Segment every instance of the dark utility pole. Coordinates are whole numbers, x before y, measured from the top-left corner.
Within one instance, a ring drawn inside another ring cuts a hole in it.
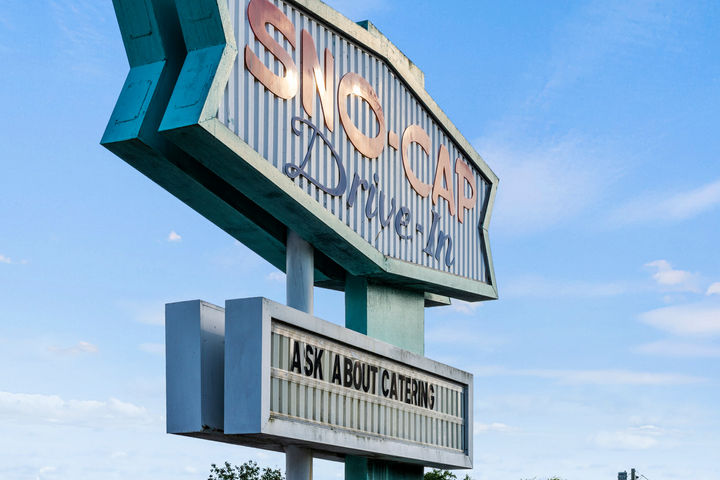
[[[635,468],[632,468],[631,471],[631,480],[637,480],[636,473],[636,472]]]

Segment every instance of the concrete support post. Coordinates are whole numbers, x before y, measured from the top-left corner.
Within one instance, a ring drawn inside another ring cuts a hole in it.
[[[288,306],[312,315],[313,311],[314,264],[313,247],[294,232],[288,229],[286,245],[286,302]],[[286,480],[312,480],[312,466],[313,462],[312,453],[309,449],[295,446],[289,446],[285,448],[286,458]]]
[[[286,480],[307,480],[312,479],[312,474],[313,460],[311,451],[308,449],[295,446],[289,446],[285,448],[286,458]]]
[[[345,292],[345,323],[348,328],[395,345],[420,355],[424,355],[424,293],[369,283],[365,278],[347,276]],[[347,456],[345,460],[345,480],[422,480],[424,468],[419,465],[398,463],[368,459],[363,457]]]
[[[288,306],[307,313],[313,314],[314,259],[313,247],[294,232],[288,231],[286,246],[286,302]]]

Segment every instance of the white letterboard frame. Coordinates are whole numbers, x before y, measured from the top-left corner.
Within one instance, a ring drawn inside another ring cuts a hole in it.
[[[472,375],[264,298],[227,300],[225,314],[224,408],[223,441],[276,450],[290,444],[297,444],[325,452],[358,455],[387,460],[414,463],[441,468],[472,468]],[[370,386],[365,393],[365,386],[332,383],[333,354],[359,365],[367,372],[377,366],[375,394]],[[325,353],[319,355],[325,363],[320,380],[316,369],[307,369],[306,354],[312,359],[318,355],[320,348]],[[301,373],[291,367],[294,344],[301,350]],[[396,378],[397,396],[390,394],[392,378]],[[399,375],[410,380],[400,386]]]

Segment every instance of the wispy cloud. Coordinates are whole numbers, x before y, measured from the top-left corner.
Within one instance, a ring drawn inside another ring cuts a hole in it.
[[[720,179],[710,183],[684,192],[659,192],[633,199],[617,208],[610,214],[609,221],[613,226],[621,226],[638,223],[663,222],[673,222],[688,219],[709,211],[720,206]]]
[[[513,139],[504,140],[505,134],[501,134],[500,139],[486,138],[475,142],[478,149],[492,164],[501,181],[493,214],[493,228],[512,234],[526,234],[546,229],[577,215],[598,200],[606,185],[615,175],[605,161],[600,160],[591,144],[579,138],[568,137],[555,141],[523,146]]]
[[[664,386],[685,385],[705,382],[705,378],[681,374],[602,369],[594,370],[533,369],[512,369],[497,367],[482,367],[474,369],[473,373],[478,376],[526,376],[554,380],[562,384],[622,385],[643,385]]]
[[[702,343],[681,342],[669,340],[662,340],[640,345],[633,349],[634,352],[642,354],[663,356],[672,357],[720,357],[720,346]]]
[[[628,294],[648,290],[648,286],[626,282],[594,282],[563,280],[559,280],[548,278],[538,275],[526,275],[508,279],[498,287],[503,298],[513,298],[517,297],[530,298],[571,297],[586,298],[609,297]]]
[[[448,310],[453,312],[460,313],[466,315],[473,315],[482,304],[481,302],[469,302],[458,300],[453,299],[450,305],[444,308],[443,310]]]
[[[652,276],[659,286],[666,290],[695,292],[699,293],[701,289],[699,284],[701,280],[700,275],[686,271],[673,268],[671,264],[666,260],[656,260],[645,264],[645,267],[655,270]]]
[[[720,295],[720,282],[715,282],[709,286],[706,292],[706,295],[710,296],[711,295]]]
[[[182,237],[177,233],[173,230],[168,234],[167,241],[170,242],[174,242],[174,243],[182,241]]]
[[[143,343],[137,346],[141,351],[152,354],[157,355],[165,355],[165,345],[162,343]]]
[[[103,68],[108,58],[103,49],[97,49],[98,45],[112,44],[115,38],[109,38],[118,30],[114,20],[110,15],[112,10],[92,0],[76,0],[72,2],[50,1],[48,11],[55,24],[59,37],[59,42],[52,48],[65,67],[88,76],[104,76],[108,74]]]
[[[268,273],[265,277],[265,279],[272,282],[281,283],[285,282],[286,278],[285,274],[279,271],[275,271]]]
[[[426,329],[426,339],[435,346],[440,345],[446,345],[469,347],[476,353],[483,352],[491,352],[496,350],[501,346],[507,343],[506,339],[502,337],[478,330],[477,325],[472,326],[472,322],[453,322],[452,326],[445,322],[439,326]]]
[[[126,425],[136,426],[156,423],[161,419],[153,417],[144,407],[112,398],[106,401],[86,400],[66,400],[57,395],[52,395],[0,392],[0,417],[6,421],[35,422],[58,424],[67,424],[97,427],[103,425],[121,426]]]
[[[28,261],[23,259],[24,260],[16,261],[9,257],[2,254],[0,254],[0,263],[9,264],[21,264],[23,265],[28,263]]]
[[[79,341],[77,344],[69,347],[65,347],[49,346],[48,350],[54,353],[61,355],[75,356],[81,354],[96,354],[99,350],[97,346],[91,343],[83,341]]]
[[[664,307],[640,314],[640,320],[649,325],[679,335],[720,335],[720,304],[707,302]]]
[[[660,433],[654,429],[648,429],[637,428],[620,431],[608,432],[606,431],[600,432],[593,437],[593,443],[598,447],[606,449],[619,450],[646,450],[657,446]]]
[[[586,7],[578,10],[565,32],[560,35],[549,60],[550,74],[547,82],[536,100],[543,101],[558,91],[569,87],[601,70],[604,65],[617,60],[619,56],[627,56],[659,41],[666,42],[672,38],[672,23],[675,18],[663,3],[644,0],[637,2],[627,2],[620,0],[611,0],[598,4],[591,3]]]
[[[506,424],[498,422],[487,423],[475,422],[474,421],[473,428],[475,434],[488,432],[492,432],[507,433],[518,431],[517,427],[512,427]]]

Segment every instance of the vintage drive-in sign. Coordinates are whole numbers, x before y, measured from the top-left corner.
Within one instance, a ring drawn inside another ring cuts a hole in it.
[[[472,461],[472,375],[261,297],[227,301],[224,309],[199,301],[169,304],[166,309],[168,417],[168,432],[279,451],[288,444],[305,446],[324,456],[351,454],[444,468],[471,468]]]
[[[408,288],[468,300],[497,298],[487,230],[498,179],[425,91],[422,73],[370,24],[357,25],[318,1],[218,0],[176,0],[177,30],[156,20],[167,2],[147,2],[148,29],[129,18],[118,16],[132,69],[102,143],[277,266],[283,268],[285,231],[292,228],[318,251],[316,284],[343,290],[345,274],[361,276]],[[157,36],[156,53],[141,58],[137,52],[143,42],[150,43]],[[137,135],[123,123],[145,123]],[[141,155],[153,154],[153,162],[142,163]]]

